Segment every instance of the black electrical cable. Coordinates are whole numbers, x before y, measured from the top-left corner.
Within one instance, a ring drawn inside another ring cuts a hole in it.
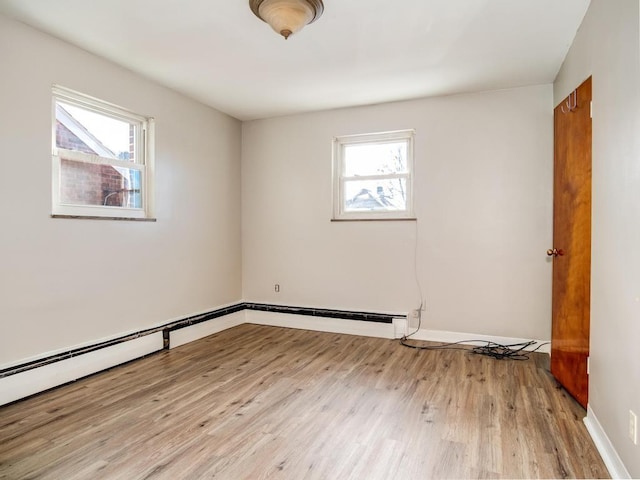
[[[551,342],[545,342],[541,343],[531,351],[524,350],[538,343],[532,340],[525,342],[507,345],[502,345],[494,342],[482,340],[467,340],[449,343],[442,343],[438,345],[414,345],[407,343],[408,338],[416,334],[421,329],[422,323],[422,313],[425,303],[418,273],[418,223],[416,220],[415,226],[414,261],[414,272],[416,284],[420,297],[420,303],[416,311],[417,314],[418,324],[414,331],[400,338],[400,342],[403,346],[420,350],[437,350],[441,349],[458,350],[465,350],[474,354],[488,356],[497,359],[526,360],[529,358],[529,354],[535,352],[541,347]],[[482,343],[485,345],[475,346],[472,348],[462,346],[462,344]]]
[[[407,336],[400,338],[400,342],[403,346],[420,350],[465,350],[474,354],[488,356],[497,359],[526,360],[529,358],[529,354],[535,352],[544,345],[549,344],[549,342],[544,342],[540,344],[534,349],[529,351],[525,349],[534,345],[538,342],[530,341],[514,344],[502,345],[494,342],[482,340],[466,340],[448,343],[442,343],[434,345],[414,345],[407,342]],[[484,343],[471,348],[461,346],[468,345],[473,343]]]

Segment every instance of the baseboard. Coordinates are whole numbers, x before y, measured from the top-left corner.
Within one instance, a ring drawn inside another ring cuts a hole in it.
[[[0,372],[0,406],[117,365],[165,348],[174,348],[232,327],[247,323],[392,339],[399,338],[405,334],[407,326],[407,315],[297,307],[241,302],[176,320],[141,331],[63,352],[59,352],[21,364],[10,366]],[[430,330],[418,330],[410,339],[446,342],[458,342],[473,339],[504,344],[522,343],[530,339],[524,339]],[[549,352],[548,346],[543,346],[539,351]]]
[[[502,345],[508,345],[525,343],[532,340],[537,343],[524,349],[529,351],[539,347],[536,351],[543,353],[550,353],[550,344],[540,345],[550,340],[540,340],[520,338],[485,335],[470,333],[465,333],[435,330],[420,329],[414,334],[410,335],[409,340],[417,340],[438,342],[447,343],[457,342],[474,344],[478,343],[468,342],[470,340],[476,340],[484,342],[493,342]],[[409,333],[415,330],[409,329]]]
[[[29,370],[68,359],[77,356],[86,354],[107,347],[159,332],[171,331],[206,322],[212,319],[228,315],[246,308],[245,303],[235,303],[221,306],[211,311],[211,309],[172,319],[166,322],[140,330],[132,330],[116,335],[77,344],[70,348],[68,347],[55,350],[6,364],[0,366],[0,379],[9,376]]]
[[[406,318],[406,314],[402,313],[385,313],[365,311],[358,311],[320,308],[312,306],[291,306],[285,305],[244,302],[246,310],[286,314],[293,315],[319,317],[326,319],[330,318],[334,319],[362,321],[367,322],[392,323],[396,318]]]
[[[588,404],[587,409],[587,415],[583,420],[588,431],[609,472],[611,478],[618,479],[630,479],[631,477],[625,466],[590,406]]]
[[[394,327],[392,323],[382,323],[353,320],[345,320],[333,318],[314,317],[292,314],[284,314],[280,313],[251,310],[245,310],[246,315],[245,319],[246,323],[281,327],[302,329],[316,331],[356,335],[385,338],[394,338]]]
[[[159,332],[108,347],[46,365],[9,376],[0,378],[0,406],[52,388],[141,357],[163,349],[163,342],[162,333]]]
[[[169,332],[169,348],[172,349],[191,342],[219,332],[245,323],[246,310],[233,313],[208,321]]]
[[[174,348],[243,323],[259,323],[270,325],[388,338],[393,336],[393,322],[398,315],[382,313],[325,309],[240,302],[174,320],[139,331],[76,346],[71,349],[49,352],[45,355],[2,366],[0,370],[0,406],[9,403],[141,357],[165,348]],[[253,314],[253,322],[246,320],[249,313]]]

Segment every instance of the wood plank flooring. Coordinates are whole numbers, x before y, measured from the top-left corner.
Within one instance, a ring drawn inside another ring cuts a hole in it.
[[[527,361],[496,360],[462,351],[417,351],[400,346],[399,341],[244,324],[170,351],[165,351],[0,409],[0,479],[264,479],[367,479],[486,478],[608,478],[608,474],[582,422],[585,412],[548,374],[548,356],[536,353]]]

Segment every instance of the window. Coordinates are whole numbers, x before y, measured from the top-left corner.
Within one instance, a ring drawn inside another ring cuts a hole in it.
[[[346,136],[334,138],[333,165],[334,189],[334,220],[413,219],[413,130]]]
[[[152,163],[153,119],[138,115],[121,108],[55,85],[53,90],[52,175],[52,216],[108,217],[113,218],[144,219],[152,216]]]

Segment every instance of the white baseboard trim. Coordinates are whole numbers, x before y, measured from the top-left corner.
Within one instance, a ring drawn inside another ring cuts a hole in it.
[[[258,311],[246,310],[246,323],[271,326],[302,329],[316,331],[386,338],[394,338],[394,328],[393,324],[340,319],[268,312]]]
[[[588,404],[587,409],[587,415],[583,420],[588,431],[612,478],[617,479],[630,479],[631,477],[625,466],[590,406]]]
[[[98,372],[160,350],[163,348],[162,331],[88,353],[63,360],[10,376],[0,378],[0,405],[3,405]]]
[[[246,311],[240,311],[210,320],[194,325],[176,330],[170,332],[170,349],[174,348],[239,325],[245,323],[245,319]]]
[[[542,340],[496,336],[471,333],[465,333],[435,330],[421,329],[409,337],[409,340],[417,340],[439,342],[445,343],[460,342],[466,343],[469,340],[477,340],[485,342],[493,342],[502,345],[518,344],[527,342],[533,340],[536,344],[526,348],[525,350],[532,350],[542,343],[549,342],[549,340]],[[540,347],[536,352],[546,353],[550,353],[550,343]],[[468,343],[471,345],[477,345],[477,343]],[[415,330],[410,328],[409,333]]]
[[[0,378],[0,406],[34,394],[163,349],[163,337],[160,331],[87,353]],[[312,316],[246,309],[217,317],[169,332],[169,347],[174,348],[219,332],[245,323],[337,333],[392,339],[399,338],[405,334],[407,327],[407,318],[394,318],[392,323]],[[524,339],[422,329],[410,337],[410,339],[443,342],[457,342],[473,339],[504,344],[522,343],[530,339]],[[538,351],[548,353],[550,349],[546,344]]]
[[[47,357],[86,347],[90,347],[94,345],[99,344],[130,335],[136,335],[141,329],[121,331],[119,333],[64,347],[54,350],[47,351],[42,353],[0,365],[0,370],[18,365],[26,364]],[[168,324],[189,318],[207,314],[212,311],[219,310],[230,307],[237,304],[237,302],[220,305],[220,306],[190,313],[179,317],[168,318],[165,322],[150,325],[142,330],[158,328],[159,329]]]

